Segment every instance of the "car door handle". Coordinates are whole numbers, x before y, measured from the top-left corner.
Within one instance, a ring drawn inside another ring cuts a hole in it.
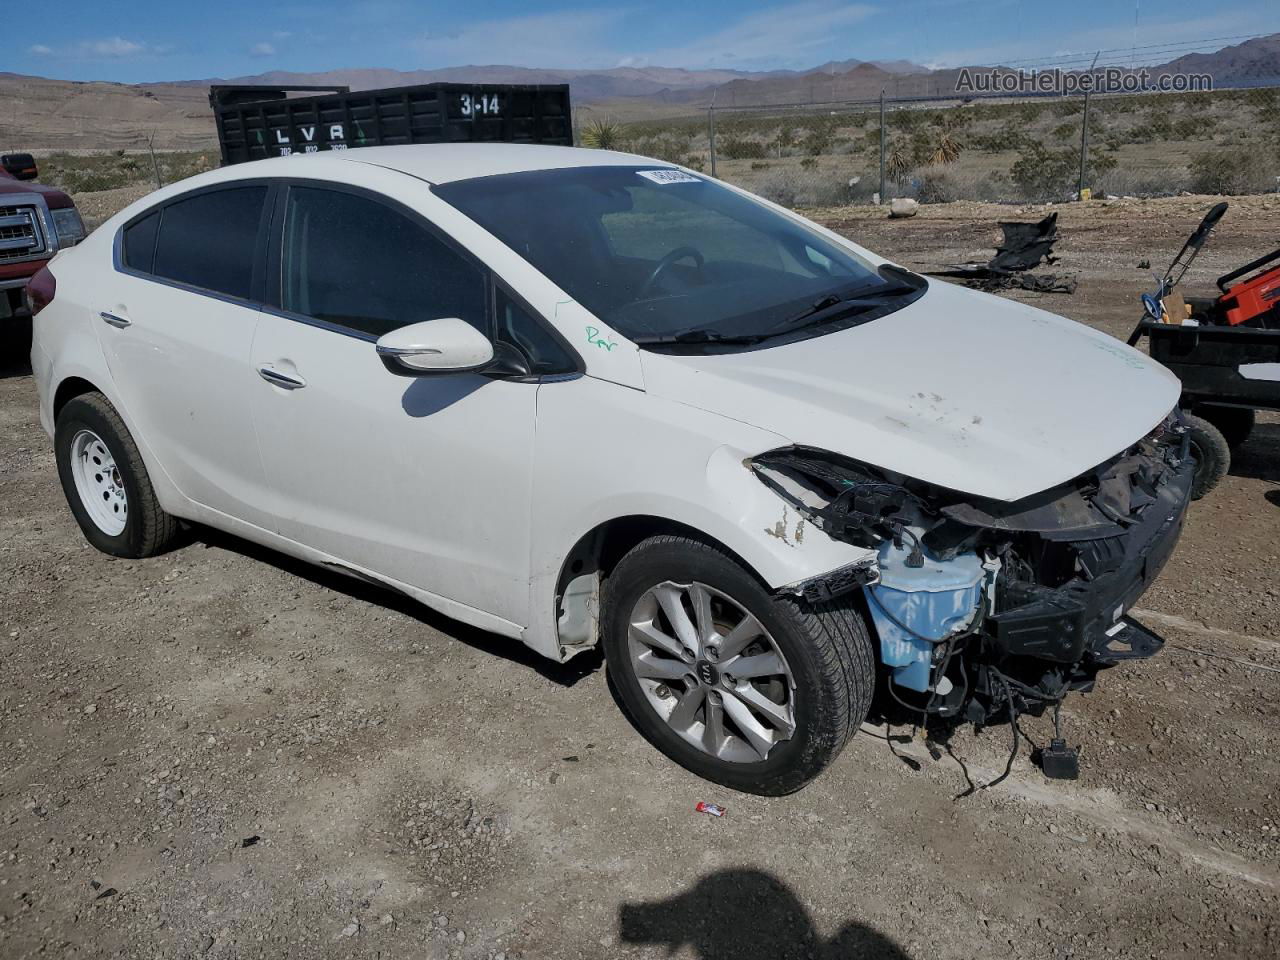
[[[268,365],[264,365],[258,368],[259,375],[269,383],[290,390],[298,389],[306,386],[306,381],[298,377],[284,373]]]
[[[112,326],[119,329],[127,328],[133,322],[126,317],[107,311],[102,311],[99,316],[103,321]]]

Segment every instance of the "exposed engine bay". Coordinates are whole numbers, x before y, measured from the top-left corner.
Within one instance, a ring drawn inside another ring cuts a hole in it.
[[[1092,689],[1098,671],[1124,660],[1152,656],[1164,641],[1125,614],[1160,572],[1179,538],[1194,473],[1187,432],[1175,410],[1157,428],[1129,449],[1068,482],[1013,503],[980,498],[920,482],[820,450],[794,447],[759,455],[748,462],[758,477],[832,538],[877,551],[874,560],[801,585],[803,595],[817,602],[862,586],[879,638],[882,661],[889,671],[889,690],[903,705],[933,716],[959,718],[981,725],[1058,705],[1069,691]]]

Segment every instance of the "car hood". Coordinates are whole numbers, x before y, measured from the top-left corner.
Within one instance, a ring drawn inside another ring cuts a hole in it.
[[[0,178],[0,196],[9,198],[14,194],[39,194],[43,196],[50,209],[55,209],[73,206],[71,199],[65,192],[53,187],[31,181],[21,181],[11,178]]]
[[[983,497],[1013,501],[1064,482],[1110,458],[1151,431],[1179,400],[1180,384],[1170,372],[1141,353],[1088,326],[1015,302],[931,279],[928,293],[899,311],[841,332],[774,347],[734,353],[679,355],[642,351],[645,387],[649,392],[772,431],[796,444],[822,448],[937,485]]]

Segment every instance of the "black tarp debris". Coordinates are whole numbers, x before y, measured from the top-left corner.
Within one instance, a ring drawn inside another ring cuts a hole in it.
[[[1053,265],[1058,261],[1052,252],[1053,245],[1059,238],[1056,226],[1058,214],[1054,212],[1037,222],[999,222],[1004,237],[994,257],[985,264],[956,265],[947,269],[930,271],[930,275],[962,279],[968,286],[987,291],[1015,288],[1044,293],[1073,293],[1076,287],[1075,276],[1046,273],[1036,274],[1028,272],[1043,264]]]

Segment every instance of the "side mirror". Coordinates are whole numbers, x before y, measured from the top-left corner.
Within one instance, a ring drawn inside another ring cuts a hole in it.
[[[494,349],[490,340],[470,324],[458,318],[451,317],[420,322],[387,333],[376,342],[376,351],[390,372],[405,376],[412,376],[477,371],[489,365],[494,359]]]
[[[25,181],[37,179],[38,174],[37,166],[31,154],[26,153],[0,155],[0,166],[15,179]]]

